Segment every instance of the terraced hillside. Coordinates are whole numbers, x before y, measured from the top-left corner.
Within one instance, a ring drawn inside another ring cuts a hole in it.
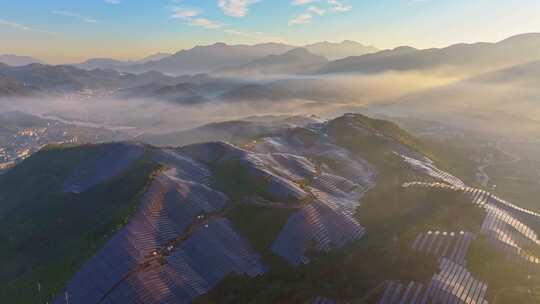
[[[34,155],[0,178],[0,228],[2,240],[9,248],[2,252],[4,259],[16,261],[0,272],[2,298],[21,303],[49,302],[54,303],[432,303],[484,303],[509,298],[512,303],[537,296],[533,287],[538,281],[538,251],[539,216],[479,189],[470,188],[459,178],[444,170],[445,160],[433,154],[427,146],[394,124],[360,115],[349,114],[334,120],[264,132],[239,146],[224,142],[201,143],[177,148],[158,148],[131,143],[48,149]],[[494,275],[505,264],[513,271],[507,282]],[[505,262],[485,264],[500,259]]]

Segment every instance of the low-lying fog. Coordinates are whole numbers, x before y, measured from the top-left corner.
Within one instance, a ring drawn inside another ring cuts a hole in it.
[[[418,73],[386,73],[372,76],[346,76],[319,78],[292,78],[284,80],[262,81],[256,84],[262,87],[268,86],[271,93],[267,98],[252,97],[248,95],[242,97],[242,101],[214,99],[206,102],[187,105],[155,98],[123,98],[112,95],[94,94],[71,94],[64,96],[58,96],[26,98],[0,98],[0,111],[21,111],[41,116],[46,115],[70,120],[103,124],[112,127],[135,127],[148,132],[162,133],[189,128],[211,122],[230,120],[252,115],[287,114],[314,114],[326,117],[338,115],[354,107],[361,107],[381,101],[397,98],[406,94],[448,83],[454,78],[429,76]]]
[[[497,129],[518,133],[525,132],[540,134],[540,109],[538,101],[540,90],[537,79],[528,74],[526,79],[508,79],[495,73],[467,79],[462,75],[445,71],[423,72],[390,72],[372,75],[329,76],[314,78],[291,77],[286,79],[256,82],[257,90],[264,90],[264,94],[247,90],[241,91],[239,99],[221,99],[214,96],[207,101],[188,105],[158,98],[138,97],[120,97],[114,94],[94,96],[90,94],[27,98],[0,98],[0,112],[11,111],[21,111],[37,115],[61,118],[65,120],[97,124],[111,128],[135,128],[140,133],[167,133],[195,127],[211,122],[231,120],[254,115],[309,115],[313,114],[323,117],[333,117],[343,113],[364,111],[386,115],[415,117],[424,120],[444,121],[462,128],[493,129],[492,122],[497,121]]]

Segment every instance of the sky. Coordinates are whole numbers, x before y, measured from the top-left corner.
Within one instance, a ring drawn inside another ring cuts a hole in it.
[[[172,53],[198,45],[205,45],[221,42],[232,44],[253,44],[265,42],[279,42],[300,45],[322,41],[338,42],[345,40],[352,40],[383,49],[406,45],[422,48],[442,47],[461,42],[498,41],[516,34],[531,32],[540,32],[540,0],[534,0],[0,0],[0,54],[12,54],[32,56],[53,64],[79,62],[89,58],[103,57],[122,59],[139,59],[151,54],[161,52]]]

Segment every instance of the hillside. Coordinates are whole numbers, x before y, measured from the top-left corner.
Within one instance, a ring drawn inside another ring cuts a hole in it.
[[[0,272],[0,278],[13,280],[0,289],[4,299],[26,303],[40,298],[62,303],[105,303],[308,303],[328,299],[327,303],[358,302],[376,303],[390,297],[393,302],[411,300],[414,296],[440,302],[443,296],[461,303],[472,297],[476,303],[490,302],[495,294],[517,284],[529,288],[538,284],[537,276],[527,280],[527,272],[540,270],[535,258],[540,248],[537,232],[540,227],[540,215],[518,207],[483,190],[469,187],[459,178],[444,170],[451,159],[433,153],[429,146],[392,123],[356,114],[348,114],[330,121],[315,121],[305,126],[283,126],[274,118],[254,118],[249,122],[259,121],[255,133],[233,133],[239,145],[222,142],[199,143],[178,148],[155,148],[132,143],[47,149],[31,157],[0,178],[0,208],[2,238],[9,246],[4,258],[17,261]],[[39,282],[46,293],[21,292],[23,286],[35,286]],[[527,293],[517,292],[505,303],[518,303]],[[490,273],[508,271],[508,282]],[[38,272],[23,271],[29,260]],[[246,124],[234,122],[228,128],[233,130]],[[225,129],[226,123],[202,128]],[[485,264],[480,257],[499,263]],[[57,258],[70,264],[55,264]],[[83,255],[74,248],[86,248]],[[519,263],[530,270],[523,271]]]
[[[32,94],[34,90],[30,87],[25,86],[24,84],[12,78],[6,76],[0,75],[0,97],[5,96],[21,96],[28,95]]]
[[[38,59],[31,57],[27,56],[11,55],[1,55],[0,53],[0,63],[15,67],[20,66],[22,66],[34,63],[45,64],[44,62]]]
[[[409,47],[400,47],[393,50],[389,50],[367,55],[351,57],[331,62],[317,72],[321,74],[342,73],[378,73],[386,71],[419,71],[442,69],[454,69],[468,71],[487,71],[507,67],[532,61],[539,60],[540,40],[540,34],[533,33],[515,36],[496,43],[458,44],[439,49],[426,49],[420,50]]]
[[[186,50],[182,50],[170,56],[155,61],[132,65],[124,68],[122,70],[133,72],[156,71],[175,74],[190,74],[195,73],[208,72],[232,66],[242,65],[265,56],[281,54],[294,48],[294,47],[282,44],[274,43],[259,44],[251,46],[249,45],[229,45],[222,43],[205,46],[199,46]]]
[[[322,42],[311,44],[303,46],[312,53],[321,56],[325,57],[330,60],[337,60],[353,56],[359,56],[372,53],[375,53],[379,51],[378,49],[372,46],[363,45],[363,44],[353,41],[346,40],[340,43]]]
[[[143,58],[139,60],[128,61],[124,61],[115,59],[107,58],[92,58],[80,63],[73,65],[79,68],[88,70],[101,69],[116,69],[120,70],[124,67],[131,65],[148,63],[153,61],[157,61],[165,58],[171,55],[167,53],[156,53]]]
[[[304,48],[297,48],[280,55],[270,55],[253,61],[244,65],[223,69],[216,72],[220,74],[239,76],[243,76],[252,75],[256,76],[273,75],[305,74],[314,71],[329,61],[325,57],[316,55]]]
[[[19,95],[25,92],[13,88],[25,86],[29,92],[31,90],[36,93],[54,93],[77,92],[85,90],[110,90],[125,89],[152,84],[161,86],[177,84],[186,78],[168,76],[158,72],[149,72],[136,75],[134,74],[123,73],[110,69],[102,69],[86,70],[78,68],[74,66],[62,65],[55,66],[51,65],[36,64],[24,65],[26,66],[14,67],[4,65],[0,65],[0,75],[2,79],[5,95],[10,92]],[[195,78],[195,76],[187,78]]]

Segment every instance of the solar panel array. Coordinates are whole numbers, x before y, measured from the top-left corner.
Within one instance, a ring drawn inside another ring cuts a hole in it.
[[[208,214],[217,214],[225,207],[227,198],[221,193],[214,190],[203,184],[178,178],[185,168],[176,168],[176,171],[168,171],[157,176],[143,197],[139,209],[126,226],[114,235],[77,273],[67,284],[66,292],[69,296],[70,303],[171,303],[189,303],[196,297],[208,291],[227,275],[232,272],[254,276],[264,273],[266,269],[259,260],[259,256],[252,251],[249,246],[233,229],[230,223],[222,218],[209,218],[208,222],[198,228],[192,225]],[[172,246],[172,241],[183,235],[187,237],[176,247]],[[166,255],[155,258],[156,253],[164,248],[170,249]],[[65,303],[65,296],[59,296],[54,303]],[[204,174],[194,175],[204,180]],[[193,166],[191,170],[195,170],[198,166]]]
[[[419,160],[400,154],[398,154],[402,159],[410,165],[416,170],[420,171],[430,176],[441,180],[453,186],[458,187],[467,187],[463,181],[449,173],[439,169],[429,160],[423,161]]]
[[[373,178],[375,173],[368,163],[351,155],[348,151],[329,142],[328,138],[322,136],[317,141],[307,144],[297,137],[275,137],[262,139],[254,148],[261,161],[262,166],[268,166],[269,162],[264,161],[265,157],[260,155],[270,155],[275,158],[275,154],[287,151],[293,151],[307,159],[324,159],[334,164],[347,164],[341,168],[331,167],[323,164],[317,174],[309,179],[310,183],[305,189],[313,200],[308,206],[303,206],[291,216],[272,246],[272,251],[286,259],[291,265],[298,265],[310,262],[305,253],[310,249],[321,251],[327,251],[333,248],[339,248],[351,241],[362,237],[365,233],[365,228],[360,225],[354,217],[361,195],[374,184]],[[310,174],[314,173],[312,168]]]
[[[430,232],[420,234],[417,236],[412,245],[413,250],[422,252],[441,258],[445,258],[461,265],[466,265],[466,256],[470,245],[473,240],[476,239],[476,235],[472,233],[462,231],[457,233],[453,232],[428,231]]]
[[[176,151],[171,149],[156,150],[152,155],[153,160],[169,168],[167,175],[191,181],[209,186],[211,183],[212,172],[206,166],[188,157],[187,157]]]
[[[531,229],[510,212],[503,210],[496,206],[487,204],[486,208],[487,214],[481,228],[482,233],[487,236],[489,241],[497,248],[505,252],[511,260],[518,262],[528,267],[530,272],[540,273],[540,257],[535,256],[528,253],[522,249],[534,246],[540,246],[540,241],[535,231]]]
[[[319,201],[315,201],[309,205],[305,206],[300,210],[291,215],[287,223],[278,236],[276,241],[272,244],[272,251],[286,259],[293,266],[308,263],[309,259],[304,255],[313,242],[316,250],[323,251],[328,251],[333,248],[339,248],[351,241],[359,238],[365,234],[365,229],[355,220],[342,213],[336,211]]]
[[[101,155],[96,159],[92,161],[85,162],[74,170],[68,178],[64,182],[63,191],[67,193],[80,193],[85,191],[118,175],[128,168],[133,162],[141,157],[144,153],[144,147],[130,144],[109,144],[105,153]]]
[[[210,290],[226,276],[231,273],[241,274],[253,277],[263,274],[268,269],[260,263],[260,257],[252,252],[247,244],[232,228],[227,219],[214,219],[195,233],[179,247],[174,250],[171,255],[166,258],[166,264],[147,271],[142,271],[131,277],[108,295],[102,303],[191,303],[194,299]]]
[[[404,187],[426,187],[444,189],[451,189],[456,191],[460,191],[471,197],[473,203],[484,208],[486,212],[486,216],[483,221],[481,231],[495,247],[505,252],[510,259],[532,269],[532,272],[540,272],[540,257],[529,254],[522,248],[528,248],[536,246],[540,246],[540,240],[537,233],[524,222],[526,221],[540,223],[540,217],[534,212],[518,207],[499,198],[484,190],[470,187],[456,187],[441,183],[431,183],[414,182],[404,184]]]
[[[473,277],[471,273],[463,266],[448,259],[442,258],[439,265],[439,272],[433,276],[430,282],[426,285],[415,282],[402,282],[392,281],[388,282],[381,298],[378,304],[427,304],[436,303],[447,304],[451,303],[476,304],[487,304],[486,296],[487,288],[487,284]]]
[[[271,153],[267,154],[255,154],[254,161],[263,162],[265,167],[271,170],[275,173],[290,180],[297,181],[313,178],[316,174],[317,170],[315,166],[311,161],[304,157],[286,153]]]

